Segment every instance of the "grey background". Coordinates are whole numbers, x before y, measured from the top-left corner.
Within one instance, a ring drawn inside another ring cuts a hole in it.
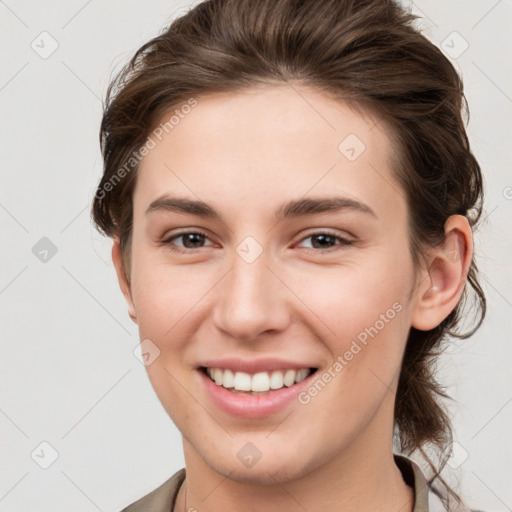
[[[103,238],[91,226],[89,208],[102,167],[98,136],[103,97],[113,70],[119,69],[141,44],[161,31],[171,18],[186,10],[190,2],[154,0],[149,2],[82,0],[45,2],[0,0],[1,32],[0,123],[1,165],[0,211],[1,234],[0,299],[1,306],[0,511],[117,511],[157,486],[184,465],[180,435],[161,406],[137,357],[138,331],[127,314],[110,258],[111,241]],[[449,53],[464,78],[471,114],[469,133],[472,146],[483,168],[487,184],[486,219],[476,237],[476,250],[489,303],[488,317],[482,329],[471,340],[455,342],[441,361],[441,378],[455,401],[450,404],[457,444],[447,478],[458,483],[469,504],[489,512],[512,510],[512,447],[510,436],[512,419],[511,318],[512,309],[511,234],[512,197],[511,148],[512,81],[510,61],[512,0],[435,1],[419,0],[410,6],[424,18],[421,24],[427,36]]]

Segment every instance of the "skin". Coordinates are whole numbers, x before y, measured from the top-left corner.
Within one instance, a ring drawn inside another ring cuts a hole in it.
[[[181,488],[175,510],[246,511],[364,510],[404,512],[413,510],[413,491],[404,482],[392,456],[393,409],[402,356],[410,327],[429,330],[440,323],[455,307],[463,290],[473,249],[471,230],[464,216],[450,216],[445,225],[445,243],[428,251],[425,266],[415,268],[409,249],[408,213],[404,193],[389,166],[392,149],[385,123],[314,90],[286,85],[267,85],[232,94],[199,96],[197,105],[141,162],[134,198],[134,219],[130,269],[123,268],[119,241],[115,238],[112,254],[122,292],[127,300],[130,316],[139,326],[141,341],[148,338],[160,349],[160,356],[146,368],[156,394],[182,434],[187,474],[186,485]],[[324,389],[306,405],[297,402],[282,412],[260,419],[236,418],[218,409],[209,399],[194,367],[203,359],[228,355],[246,358],[267,356],[311,362],[320,375],[348,350],[353,340],[397,302],[403,307]],[[369,206],[376,215],[347,210],[276,221],[272,213],[286,200],[334,195],[352,198]],[[221,214],[222,221],[189,214],[161,211],[144,214],[150,203],[165,193],[209,203]],[[348,134],[356,134],[367,148],[355,161],[349,161],[337,148]],[[235,250],[247,236],[253,236],[264,252],[249,264]],[[249,441],[263,454],[252,468],[244,467],[236,453]],[[180,227],[207,233],[204,241],[185,236],[164,244]],[[320,244],[317,236],[326,232],[353,242],[342,246],[336,238]],[[184,252],[171,251],[170,244]]]

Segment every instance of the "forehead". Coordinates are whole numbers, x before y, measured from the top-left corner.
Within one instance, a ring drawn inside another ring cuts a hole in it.
[[[384,122],[363,109],[353,109],[348,104],[311,89],[284,84],[255,87],[234,93],[212,94],[196,97],[196,105],[180,112],[178,106],[162,118],[159,130],[151,134],[154,146],[140,163],[135,198],[135,214],[140,213],[156,198],[165,193],[195,200],[201,199],[218,206],[219,210],[238,210],[240,215],[254,215],[281,204],[285,198],[300,197],[307,195],[323,196],[337,193],[371,203],[376,210],[388,207],[390,203],[403,203],[403,195],[390,167],[391,145]],[[174,114],[173,123],[167,122]]]

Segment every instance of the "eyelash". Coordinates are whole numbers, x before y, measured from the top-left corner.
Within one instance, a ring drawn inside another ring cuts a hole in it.
[[[309,238],[326,235],[340,242],[338,245],[326,250],[311,248],[303,248],[307,253],[316,255],[321,254],[329,254],[341,250],[346,247],[352,245],[353,242],[328,231],[317,231],[319,232],[312,233],[301,239],[299,243]],[[192,230],[190,231],[182,231],[174,234],[170,237],[161,241],[161,244],[173,251],[183,254],[188,253],[194,253],[202,248],[192,249],[178,249],[172,242],[177,239],[190,234],[198,234],[208,238],[207,234],[200,230]]]

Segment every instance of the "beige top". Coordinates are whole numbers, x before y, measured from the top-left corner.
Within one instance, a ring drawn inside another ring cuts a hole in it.
[[[394,458],[397,465],[401,471],[405,482],[414,490],[415,499],[413,512],[447,512],[441,501],[433,491],[429,488],[428,483],[419,466],[412,460],[402,455],[394,454]],[[172,512],[174,508],[177,494],[180,487],[185,479],[186,472],[185,468],[182,468],[157,488],[122,510],[121,512]]]

